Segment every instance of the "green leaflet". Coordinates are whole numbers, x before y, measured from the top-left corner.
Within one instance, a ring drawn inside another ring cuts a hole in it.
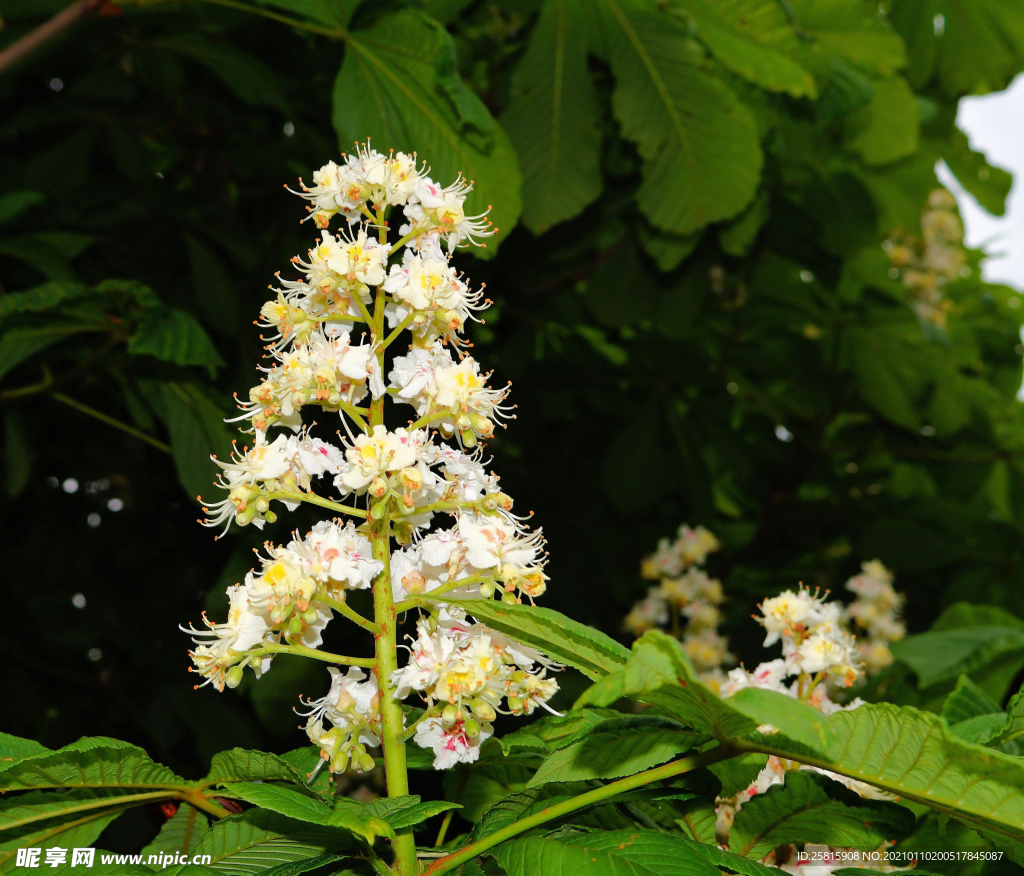
[[[680,4],[682,11],[696,23],[699,37],[726,67],[763,89],[786,92],[795,97],[816,97],[817,89],[813,77],[793,56],[798,46],[797,35],[782,5],[772,0],[684,0]]]
[[[38,192],[26,190],[11,192],[0,197],[0,223],[4,223],[16,217],[25,211],[45,200],[45,196]]]
[[[676,640],[660,631],[648,631],[635,643],[629,661],[623,669],[604,678],[584,693],[576,705],[609,705],[623,696],[632,696],[660,707],[663,711],[697,730],[723,741],[747,737],[770,738],[757,731],[786,736],[792,749],[820,755],[830,748],[832,737],[824,716],[812,708],[776,692],[749,688],[726,700],[717,697],[698,681],[692,666]]]
[[[20,737],[5,733],[0,733],[0,767],[9,759],[22,758],[47,753],[51,751],[37,741]]]
[[[422,801],[418,794],[392,798],[382,797],[367,804],[365,811],[384,820],[395,830],[399,830],[415,826],[442,812],[462,808],[459,804],[442,801]]]
[[[182,310],[175,308],[161,308],[150,312],[142,322],[128,342],[128,352],[135,354],[144,354],[179,365],[202,365],[213,375],[224,363],[206,332],[194,317]]]
[[[123,807],[82,814],[75,817],[57,818],[47,822],[34,825],[29,829],[8,833],[0,833],[0,868],[6,871],[12,868],[15,862],[18,848],[33,846],[43,849],[54,847],[68,848],[93,846],[105,828],[123,812]]]
[[[349,831],[371,845],[378,836],[393,836],[393,831],[387,821],[375,815],[368,805],[359,804],[344,798],[336,798],[333,809],[315,798],[288,787],[266,783],[238,782],[230,785],[227,793],[260,807],[295,820]]]
[[[988,693],[975,683],[966,675],[959,675],[956,686],[944,702],[940,713],[943,718],[951,725],[974,718],[995,713],[1002,714],[1003,709]]]
[[[162,825],[156,837],[140,851],[144,860],[151,854],[157,854],[161,852],[191,854],[199,843],[209,827],[208,818],[191,806],[182,802],[173,816]]]
[[[528,788],[552,782],[560,782],[616,778],[634,774],[666,762],[692,749],[705,738],[690,733],[681,725],[666,719],[647,716],[610,718],[579,733],[572,741],[548,755],[528,784]]]
[[[902,838],[914,828],[914,816],[909,810],[896,804],[865,800],[829,777],[806,770],[794,770],[786,773],[784,785],[776,785],[750,799],[737,813],[729,838],[730,851],[757,860],[778,846],[798,842],[805,842],[860,849],[866,851],[876,849],[887,840]]]
[[[967,136],[958,128],[954,127],[947,141],[942,144],[941,151],[942,158],[960,183],[979,203],[983,208],[993,215],[1002,216],[1005,212],[1005,202],[1013,181],[1012,174],[1001,168],[989,164],[984,154],[971,149]]]
[[[611,102],[624,136],[635,142],[644,162],[637,201],[642,213],[657,227],[676,234],[687,234],[711,222],[735,216],[749,203],[756,190],[763,160],[753,115],[719,79],[703,71],[701,49],[688,38],[685,25],[676,18],[638,0],[599,0],[610,62],[617,81]]]
[[[890,17],[896,30],[906,39],[911,61],[907,71],[915,88],[921,89],[936,78],[947,98],[954,98],[967,94],[980,94],[1004,88],[1024,65],[1024,27],[1016,4],[1002,0],[897,0],[892,5]]]
[[[73,335],[85,332],[96,331],[95,327],[89,326],[65,325],[58,324],[45,327],[24,329],[14,329],[0,335],[0,377],[2,377],[14,368],[35,354]]]
[[[236,748],[220,752],[213,756],[209,774],[199,783],[203,785],[244,781],[253,781],[282,780],[304,785],[305,779],[299,770],[279,756],[264,752]]]
[[[124,742],[104,737],[85,737],[54,752],[34,755],[0,768],[0,790],[5,791],[38,788],[111,788],[152,790],[178,788],[189,784],[166,767],[151,760],[142,749]]]
[[[210,854],[215,869],[243,876],[252,876],[274,866],[298,862],[324,854],[352,852],[356,847],[349,832],[334,828],[308,824],[262,809],[252,809],[238,815],[229,816],[213,824],[194,851],[194,855]]]
[[[873,95],[869,104],[846,117],[847,148],[856,153],[869,165],[885,164],[912,154],[918,149],[919,110],[915,96],[904,78],[898,75],[878,80],[873,83]]]
[[[593,40],[589,32],[593,25],[586,0],[546,0],[531,34],[529,45],[514,74],[510,103],[501,118],[517,154],[523,177],[523,223],[535,234],[579,214],[601,192],[599,106],[587,64],[587,47]]]
[[[974,827],[987,829],[1011,840],[1024,836],[1024,765],[1020,759],[958,739],[939,715],[884,703],[865,704],[853,710],[838,712],[826,719],[834,739],[826,757],[816,758],[788,751],[785,745],[771,744],[771,736],[756,743],[760,751],[794,759],[847,776],[952,815]]]
[[[490,218],[502,234],[488,240],[483,255],[494,251],[502,236],[512,230],[521,210],[519,168],[509,138],[472,91],[459,79],[453,44],[443,27],[422,13],[408,10],[386,15],[369,29],[349,33],[344,60],[334,85],[333,123],[343,150],[351,149],[353,140],[365,141],[368,137],[380,148],[415,152],[431,166],[431,177],[447,186],[460,172],[476,186],[466,202],[466,214],[480,213],[494,205]]]
[[[179,479],[191,496],[196,497],[204,493],[209,497],[214,478],[219,469],[210,458],[211,450],[221,459],[229,459],[231,447],[228,430],[223,422],[223,413],[197,385],[168,381],[139,381],[140,388],[147,394],[152,406],[163,420],[168,429]]]
[[[576,876],[681,876],[718,876],[718,871],[705,856],[694,852],[686,842],[673,836],[646,830],[622,830],[570,835],[556,838],[538,837],[514,840],[500,845],[495,851],[495,857],[509,876],[536,876],[540,874],[572,874]]]
[[[520,605],[507,605],[494,600],[446,600],[446,604],[456,606],[497,631],[519,642],[537,648],[552,658],[580,670],[592,680],[624,666],[630,652],[603,633],[571,619],[552,609]],[[420,598],[419,603],[431,604],[430,598]]]
[[[686,843],[692,853],[703,856],[716,867],[745,876],[778,876],[782,871],[777,868],[764,865],[750,859],[719,848],[715,843],[706,843],[677,837],[678,842]]]
[[[292,862],[285,862],[262,872],[259,876],[297,876],[310,871],[319,869],[328,865],[344,859],[346,855],[334,854],[325,854]],[[335,871],[334,876],[345,876],[352,871]]]
[[[1024,653],[1024,630],[1013,627],[985,625],[945,630],[934,630],[908,637],[893,644],[892,650],[895,657],[908,665],[917,674],[919,685],[923,688],[935,683],[980,669],[1001,655],[1013,653]]]

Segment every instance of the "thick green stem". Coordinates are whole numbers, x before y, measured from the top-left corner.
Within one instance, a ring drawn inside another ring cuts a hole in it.
[[[404,713],[400,702],[395,696],[390,677],[397,668],[397,617],[393,598],[390,571],[390,519],[386,512],[379,521],[368,515],[369,533],[374,558],[382,562],[384,566],[373,582],[374,620],[382,629],[376,636],[376,675],[381,697],[381,736],[388,797],[406,796],[409,792],[405,745],[401,738],[404,728]],[[398,832],[392,843],[394,855],[393,871],[399,876],[416,876],[419,872],[414,835],[410,828]],[[374,342],[383,337],[384,319],[384,291],[382,285],[377,291],[373,319],[370,324]],[[371,401],[368,420],[370,428],[383,424],[384,397]],[[379,212],[377,218],[382,243],[387,241],[383,214]],[[376,356],[382,372],[384,363],[384,345],[377,345]]]
[[[662,766],[645,771],[564,801],[511,824],[468,846],[430,865],[424,872],[424,876],[440,876],[507,840],[511,839],[526,831],[591,805],[606,802],[618,795],[654,782],[670,778],[735,756],[739,752],[730,745],[720,745],[712,750],[678,760]]]

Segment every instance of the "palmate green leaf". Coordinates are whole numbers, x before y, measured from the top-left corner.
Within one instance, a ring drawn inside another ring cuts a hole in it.
[[[876,849],[887,840],[902,838],[914,828],[915,817],[907,808],[891,803],[865,800],[836,781],[818,773],[805,770],[793,770],[786,774],[784,784],[774,786],[746,802],[736,815],[729,837],[729,850],[746,857],[759,860],[774,848],[791,843],[804,842],[859,849],[866,851]]]
[[[85,737],[52,753],[41,753],[0,767],[0,791],[21,790],[36,788],[112,788],[150,790],[180,788],[189,784],[166,767],[153,761],[142,748],[124,742],[104,737]]]
[[[291,788],[270,783],[238,782],[231,784],[226,792],[254,805],[293,819],[318,825],[344,829],[372,844],[378,836],[393,836],[393,831],[387,821],[379,817],[366,805],[341,798],[336,800],[333,809],[315,798]]]
[[[415,152],[431,166],[431,177],[446,186],[461,172],[475,186],[465,205],[467,215],[480,213],[494,205],[490,218],[502,233],[488,240],[488,255],[517,222],[521,208],[519,167],[509,138],[472,91],[458,77],[455,50],[450,36],[439,23],[416,11],[405,10],[382,17],[372,28],[350,33],[343,63],[335,82],[332,119],[343,150],[351,150],[353,142],[371,138],[376,148]],[[470,248],[475,254],[481,255],[480,249]]]
[[[677,234],[688,234],[711,222],[734,217],[751,201],[757,187],[763,160],[754,117],[722,81],[703,69],[703,52],[688,36],[685,22],[641,0],[598,0],[606,36],[608,57],[617,82],[611,99],[624,136],[635,142],[644,162],[637,201],[641,211],[656,227]]]
[[[595,679],[624,666],[629,656],[628,650],[601,632],[571,619],[552,609],[522,605],[508,605],[494,600],[446,600],[446,603],[462,609],[488,626],[519,642],[537,648],[555,660],[578,669],[590,678]],[[425,605],[433,604],[426,597],[417,601]]]
[[[700,38],[710,50],[726,67],[763,89],[786,92],[795,97],[816,97],[817,91],[814,77],[792,57],[798,45],[798,37],[782,5],[774,0],[680,0],[679,7],[696,24]]]
[[[923,688],[941,681],[978,670],[1002,655],[1017,653],[1024,654],[1024,630],[1012,627],[985,625],[958,629],[934,630],[908,637],[892,645],[893,656],[908,665],[917,674],[919,686]]]
[[[162,825],[156,837],[140,851],[144,860],[151,854],[159,854],[160,852],[188,854],[192,853],[208,829],[209,823],[207,817],[188,804],[182,802],[173,816]]]
[[[179,365],[200,365],[206,367],[211,377],[224,363],[206,332],[193,316],[175,307],[150,311],[128,342],[127,348],[130,353],[147,355]]]
[[[594,39],[588,32],[594,25],[588,0],[545,0],[531,34],[529,45],[514,74],[510,102],[501,118],[518,156],[523,178],[523,223],[537,235],[554,225],[577,215],[601,193],[602,179],[599,165],[601,138],[599,127],[600,109],[587,64],[587,47]]]
[[[940,715],[881,702],[830,715],[827,721],[834,738],[826,757],[814,757],[788,749],[785,744],[776,744],[777,737],[764,737],[756,745],[762,752],[795,759],[875,786],[906,799],[955,816],[967,824],[1016,841],[1024,836],[1024,763],[1021,759],[956,738]]]
[[[243,813],[226,817],[213,824],[194,851],[194,855],[211,855],[212,866],[217,870],[244,876],[254,876],[272,867],[298,862],[321,855],[350,853],[358,849],[350,833],[344,830],[305,823],[262,809],[251,809]]]
[[[598,779],[616,778],[637,773],[666,762],[691,749],[707,738],[696,736],[678,723],[662,718],[646,716],[610,718],[577,735],[573,741],[550,754],[544,761],[529,782],[527,787],[536,787],[547,783]]]
[[[989,164],[984,154],[973,150],[965,133],[958,128],[954,127],[949,137],[941,146],[941,155],[946,164],[957,180],[978,202],[985,210],[994,215],[1001,216],[1005,213],[1006,200],[1013,182],[1013,174],[1003,169]]]
[[[673,836],[647,830],[602,831],[558,837],[533,837],[511,841],[497,847],[495,857],[509,876],[532,876],[564,873],[578,876],[718,876],[718,871],[705,856],[691,850],[690,846]]]
[[[300,770],[277,755],[264,752],[235,748],[230,750],[219,752],[213,756],[209,773],[199,784],[229,783],[241,781],[265,781],[280,780],[305,785],[305,778]]]
[[[1021,19],[1019,5],[1012,0],[894,0],[888,17],[907,44],[911,60],[907,72],[916,88],[921,90],[935,77],[947,97],[954,98],[968,94],[981,94],[1005,88],[1017,72],[1024,68],[1024,23]]]

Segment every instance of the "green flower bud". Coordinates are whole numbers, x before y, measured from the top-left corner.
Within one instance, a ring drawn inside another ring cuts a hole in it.
[[[519,600],[514,593],[503,592],[501,599],[502,602],[506,604],[518,604]]]
[[[309,607],[303,614],[302,619],[308,624],[312,624],[316,622],[318,618],[317,612],[313,607]]]
[[[385,503],[379,502],[371,506],[370,511],[371,518],[378,521],[384,518],[386,511]]]
[[[482,698],[475,698],[471,704],[471,709],[474,714],[481,719],[489,722],[495,720],[496,714],[494,707],[488,702]]]
[[[364,751],[360,757],[360,767],[362,772],[368,772],[374,769],[375,765],[374,759],[371,755]]]
[[[233,689],[239,685],[243,677],[243,671],[241,667],[237,666],[232,666],[227,672],[225,676],[225,682],[226,686]]]
[[[460,710],[453,705],[446,705],[441,714],[441,719],[443,724],[446,728],[450,727],[456,723],[460,715]]]
[[[278,515],[273,510],[269,510],[265,512],[264,517],[266,521],[273,524],[277,521]]]
[[[475,738],[480,735],[481,729],[479,723],[471,717],[464,722],[464,733],[470,738]]]
[[[480,595],[485,598],[488,599],[492,598],[495,592],[495,587],[493,583],[489,582],[485,582],[480,585],[479,590]]]
[[[291,618],[288,624],[288,635],[294,637],[302,635],[304,625],[301,617],[295,616]]]
[[[338,773],[342,773],[348,768],[349,760],[347,753],[339,752],[333,758],[330,765],[331,772]]]

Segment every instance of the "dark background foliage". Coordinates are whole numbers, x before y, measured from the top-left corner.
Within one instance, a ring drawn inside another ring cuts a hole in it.
[[[756,661],[761,639],[750,615],[754,602],[799,581],[836,589],[865,560],[878,557],[897,572],[911,631],[923,630],[953,601],[987,602],[1024,615],[1024,417],[1014,397],[1021,381],[1020,312],[1015,291],[981,283],[977,252],[968,275],[947,290],[953,305],[946,331],[919,323],[880,246],[894,228],[915,232],[941,157],[988,210],[1001,213],[1010,178],[970,149],[954,118],[960,96],[1003,88],[1024,64],[1024,12],[998,0],[896,0],[878,3],[691,0],[667,5],[429,1],[423,4],[277,3],[260,9],[330,8],[337,24],[297,13],[307,30],[210,3],[107,4],[0,77],[0,392],[5,434],[3,703],[3,730],[57,747],[87,732],[132,740],[184,774],[199,774],[213,752],[234,745],[280,751],[302,744],[289,711],[297,689],[318,694],[319,677],[282,659],[268,678],[225,695],[192,691],[180,624],[220,610],[225,586],[241,579],[264,535],[236,528],[220,542],[197,526],[194,495],[213,478],[206,454],[227,452],[230,393],[248,389],[262,349],[254,319],[270,282],[313,238],[298,201],[283,190],[368,133],[379,147],[417,148],[438,168],[457,161],[403,115],[371,120],[363,106],[373,77],[356,65],[357,49],[401,22],[428,46],[425,89],[482,173],[477,181],[498,208],[504,239],[486,261],[461,254],[459,263],[496,303],[473,335],[477,358],[513,385],[518,418],[490,444],[504,488],[545,528],[551,553],[548,605],[612,633],[643,590],[638,560],[683,521],[708,525],[726,543],[709,568],[725,581],[734,651]],[[571,114],[557,155],[535,104],[552,85],[536,78],[553,15],[570,20],[563,98]],[[663,129],[652,93],[616,40],[616,9],[663,67],[684,131]],[[2,0],[0,44],[13,42],[66,4],[45,0]],[[667,154],[684,134],[706,145],[706,155]],[[137,435],[98,421],[83,406],[124,423]],[[522,167],[523,221],[516,225]],[[384,66],[403,71],[399,53]]]

